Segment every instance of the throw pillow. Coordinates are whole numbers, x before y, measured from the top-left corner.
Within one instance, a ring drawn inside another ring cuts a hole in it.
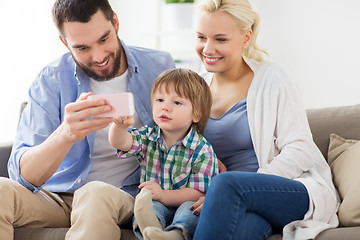
[[[330,141],[328,153],[328,162],[332,171],[334,184],[339,192],[342,201],[339,208],[338,215],[341,226],[360,226],[360,190],[359,186],[360,182],[360,141],[345,139],[335,134],[330,134]]]

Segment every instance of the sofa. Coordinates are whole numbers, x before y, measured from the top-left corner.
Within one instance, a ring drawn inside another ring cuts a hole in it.
[[[335,185],[338,189],[342,200],[339,210],[339,215],[343,221],[338,228],[325,230],[316,237],[316,240],[336,240],[340,239],[347,240],[354,240],[360,239],[360,196],[360,189],[354,190],[357,186],[360,182],[353,181],[349,183],[349,179],[354,180],[359,177],[360,158],[357,165],[355,156],[358,151],[360,156],[360,139],[360,104],[358,105],[313,109],[307,110],[308,119],[313,136],[315,142],[330,165],[333,172],[333,177]],[[41,239],[52,240],[64,239],[67,228],[49,228],[37,229],[21,227],[15,229],[15,235],[14,239],[18,240],[23,239],[30,240],[34,239],[41,240]],[[7,163],[11,149],[11,143],[0,143],[0,176],[8,177],[7,168]],[[130,229],[125,229],[122,233],[121,239],[129,240],[135,238]],[[269,240],[281,240],[281,234],[277,234],[270,237]],[[328,152],[332,159],[329,163]]]

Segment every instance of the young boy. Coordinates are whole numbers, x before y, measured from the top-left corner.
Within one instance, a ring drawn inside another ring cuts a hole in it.
[[[209,87],[203,78],[191,70],[179,69],[171,69],[159,75],[152,88],[151,97],[153,113],[153,118],[157,126],[145,126],[139,129],[135,129],[128,132],[128,128],[133,122],[133,117],[118,117],[114,119],[114,124],[110,127],[109,139],[112,146],[117,149],[120,158],[131,155],[136,156],[141,163],[141,183],[139,187],[141,191],[135,201],[134,213],[135,217],[134,226],[135,235],[140,239],[187,239],[191,239],[196,227],[198,217],[189,210],[190,206],[201,197],[205,195],[211,179],[218,171],[217,159],[212,147],[202,135],[210,114],[211,102],[211,95]]]

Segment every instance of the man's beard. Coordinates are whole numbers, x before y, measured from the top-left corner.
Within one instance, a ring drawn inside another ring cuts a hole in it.
[[[122,55],[121,49],[121,45],[119,37],[118,39],[119,47],[115,52],[108,55],[104,60],[106,61],[111,57],[115,58],[114,59],[112,71],[108,73],[105,75],[100,75],[95,72],[88,67],[88,65],[82,64],[78,62],[74,56],[73,57],[74,60],[79,67],[81,69],[91,78],[95,80],[100,82],[109,80],[114,78],[118,73],[120,68],[121,60],[121,53]],[[93,64],[95,63],[91,63],[91,65]]]

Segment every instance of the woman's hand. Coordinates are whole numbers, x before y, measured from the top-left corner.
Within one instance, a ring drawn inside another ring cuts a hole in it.
[[[191,210],[193,214],[197,216],[200,214],[203,204],[203,203],[205,199],[205,197],[200,197],[198,201],[193,204],[190,208],[190,212]]]
[[[227,170],[226,166],[218,159],[218,161],[219,173],[226,172]]]

